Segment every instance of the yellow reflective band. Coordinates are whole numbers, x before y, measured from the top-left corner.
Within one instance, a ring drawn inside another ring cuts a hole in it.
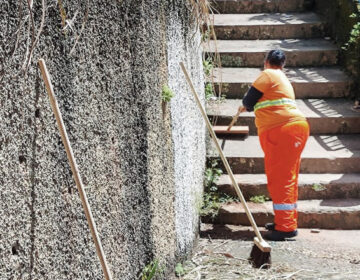
[[[256,104],[254,107],[254,111],[264,108],[273,106],[288,105],[292,105],[296,107],[296,103],[295,100],[287,98],[280,98],[282,99],[272,100],[268,100],[256,103]]]

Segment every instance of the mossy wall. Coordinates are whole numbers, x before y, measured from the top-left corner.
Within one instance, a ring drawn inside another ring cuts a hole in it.
[[[314,4],[317,12],[323,16],[327,23],[327,31],[335,41],[340,48],[341,47],[339,60],[341,65],[346,68],[349,74],[353,77],[355,82],[353,90],[353,95],[359,98],[360,94],[358,90],[360,83],[360,8],[360,4],[358,0],[315,0]],[[353,43],[346,45],[348,43],[354,28],[357,23],[359,26],[359,34],[354,36],[355,39]],[[356,15],[353,17],[349,17],[354,14]]]
[[[135,280],[144,266],[156,258],[164,268],[162,279],[168,279],[178,258],[190,252],[197,233],[195,205],[190,204],[178,208],[178,200],[194,199],[195,193],[201,192],[205,154],[204,139],[204,125],[196,108],[192,106],[173,108],[173,99],[164,107],[162,101],[162,87],[167,84],[175,93],[178,107],[189,95],[188,88],[179,67],[169,66],[168,61],[169,42],[177,41],[178,45],[171,45],[171,53],[183,53],[179,59],[192,58],[185,61],[199,92],[203,92],[203,78],[201,66],[201,49],[191,40],[200,36],[191,19],[191,12],[186,1],[174,0],[89,1],[85,0],[39,0],[0,1],[0,265],[0,279],[72,279],[103,279],[102,273],[78,194],[37,64],[38,58],[44,58],[47,64],[69,136],[104,248],[114,279]],[[184,31],[173,35],[169,13],[176,15]],[[188,214],[190,229],[181,232],[175,220]],[[192,182],[191,188],[182,189],[181,174],[187,174],[186,182]],[[193,162],[195,168],[181,164],[181,169],[177,169],[178,163]],[[188,144],[188,139],[196,139]],[[28,3],[33,3],[29,10]]]

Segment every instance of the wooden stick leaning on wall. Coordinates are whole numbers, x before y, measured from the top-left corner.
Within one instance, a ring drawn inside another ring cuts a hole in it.
[[[58,105],[47,69],[44,59],[39,59],[39,65],[42,75],[50,100],[51,106],[55,116],[63,143],[64,144],[68,160],[79,192],[83,207],[88,223],[94,243],[95,243],[96,251],[100,261],[104,275],[106,280],[112,280],[112,278],[101,243],[96,226],[86,194],[75,159],[68,137]]]

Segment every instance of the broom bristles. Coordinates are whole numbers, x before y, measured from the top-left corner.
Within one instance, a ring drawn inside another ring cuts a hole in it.
[[[271,267],[271,252],[264,252],[255,244],[254,243],[250,256],[249,261],[255,268],[268,269]]]

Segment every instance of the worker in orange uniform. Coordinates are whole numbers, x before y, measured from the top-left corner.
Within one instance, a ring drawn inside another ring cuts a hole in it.
[[[309,136],[309,126],[304,116],[297,107],[293,87],[282,70],[285,64],[285,54],[280,50],[272,50],[267,54],[264,65],[264,70],[256,80],[243,99],[243,106],[239,106],[239,111],[255,111],[255,121],[258,131],[261,146],[265,155],[265,171],[267,178],[267,185],[269,193],[273,202],[273,207],[275,215],[274,223],[267,223],[266,228],[270,231],[264,236],[267,240],[280,241],[297,236],[297,212],[298,186],[298,178],[300,163],[300,157]]]

